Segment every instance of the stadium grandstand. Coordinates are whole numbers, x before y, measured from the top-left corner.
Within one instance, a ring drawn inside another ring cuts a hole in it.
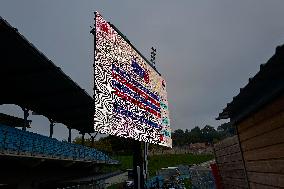
[[[71,143],[71,129],[76,129],[84,136],[85,133],[93,133],[94,101],[92,97],[73,81],[58,67],[34,46],[21,35],[16,28],[12,27],[7,21],[0,17],[0,35],[1,41],[0,45],[1,51],[0,74],[1,89],[0,92],[0,105],[9,104],[13,104],[21,107],[24,113],[24,118],[20,118],[0,113],[0,188],[58,188],[67,187],[66,183],[71,183],[79,187],[78,183],[71,181],[90,177],[93,183],[99,178],[101,179],[105,176],[101,171],[102,167],[120,163],[110,158],[109,156],[93,148],[89,148],[81,145]],[[46,117],[50,120],[50,137],[27,131],[31,126],[31,120],[28,119],[29,111],[35,112]],[[64,124],[69,130],[68,142],[63,142],[53,138],[53,127],[55,122]]]

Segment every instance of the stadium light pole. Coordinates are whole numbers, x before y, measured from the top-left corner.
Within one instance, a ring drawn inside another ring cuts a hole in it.
[[[143,173],[144,173],[143,175],[145,180],[149,179],[148,178],[148,150],[149,144],[146,142],[144,142],[144,162],[143,162],[144,164],[143,169],[144,167]],[[153,47],[151,47],[151,51],[150,55],[151,53],[150,57],[151,57],[150,61],[155,69],[156,67],[156,57],[157,49]]]

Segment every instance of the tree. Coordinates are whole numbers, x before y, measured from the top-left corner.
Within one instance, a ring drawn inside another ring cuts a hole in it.
[[[186,129],[185,131],[181,129],[174,130],[172,134],[173,146],[183,146],[188,145],[192,143],[198,143],[202,142],[213,143],[226,137],[234,135],[236,133],[235,128],[232,124],[228,123],[224,123],[217,128],[217,131],[213,126],[207,125],[201,129],[197,126],[190,130]],[[133,153],[133,139],[129,139],[115,136],[109,135],[98,140],[94,142],[94,146],[89,138],[85,139],[85,146],[92,147],[107,153],[118,154],[129,154],[129,155]],[[149,144],[149,150],[161,150],[167,148],[154,144]],[[76,137],[73,141],[73,143],[82,144],[81,137]]]
[[[202,137],[202,133],[199,127],[197,126],[195,127],[190,131],[190,135],[189,135],[191,139],[191,143],[194,143],[203,142]]]
[[[94,146],[93,147],[97,149],[106,153],[112,153],[112,145],[110,139],[106,137],[102,138],[98,139],[100,140],[94,142]]]
[[[172,134],[173,141],[173,145],[181,146],[184,145],[185,139],[186,141],[184,131],[181,129],[177,129],[179,130],[175,130]]]
[[[218,134],[214,127],[210,126],[211,125],[207,125],[202,129],[201,129],[203,141],[210,143],[213,143],[213,139],[218,137]]]
[[[109,139],[112,146],[112,149],[114,153],[119,154],[132,154],[133,152],[133,139],[124,138],[110,135],[107,138]]]
[[[78,144],[80,144],[81,146],[82,142],[82,138],[79,136],[77,136],[73,141],[73,143]],[[91,140],[92,139],[86,138],[84,140],[84,146],[91,147],[91,142],[92,144]]]
[[[228,123],[224,123],[219,126],[218,126],[217,130],[220,136],[220,138],[223,138],[235,135],[236,134],[236,130],[234,125],[229,122]]]
[[[91,148],[95,148],[106,153],[111,153],[112,151],[112,147],[109,139],[105,137],[103,137],[98,140],[99,141],[94,141],[94,144],[92,144],[92,142],[91,138],[85,138],[84,142],[84,146],[90,147]],[[73,141],[73,143],[81,145],[82,143],[82,138],[80,136],[76,137]]]

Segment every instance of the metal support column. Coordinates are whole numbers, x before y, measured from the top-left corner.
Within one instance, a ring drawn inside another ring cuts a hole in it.
[[[95,136],[91,136],[91,147],[92,147],[96,146],[94,145],[95,141],[94,143],[95,139]]]
[[[93,136],[90,134],[89,134],[91,138],[91,146],[94,147],[95,137],[97,136],[98,132],[95,132],[97,133]]]
[[[144,179],[147,180],[148,178],[148,148],[149,144],[146,142],[144,142]]]
[[[27,126],[28,128],[29,123],[28,122],[29,110],[26,108],[22,107],[22,109],[24,112],[24,126],[22,128],[23,131],[26,131]]]
[[[50,133],[49,137],[52,138],[53,137],[54,129],[53,129],[55,125],[55,122],[51,119],[49,119],[50,123]]]
[[[68,127],[68,131],[69,133],[68,137],[68,141],[70,144],[72,139],[71,136],[72,138],[71,133],[71,129],[72,131],[71,127]]]

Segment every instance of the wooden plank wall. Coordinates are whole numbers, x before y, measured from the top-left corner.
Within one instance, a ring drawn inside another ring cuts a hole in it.
[[[270,189],[275,188],[280,188],[284,187],[284,96],[282,96],[268,105],[267,105],[257,112],[238,124],[238,129],[241,147],[243,152],[250,188],[254,189],[255,188],[259,189],[266,188]]]
[[[244,166],[244,164],[241,153],[240,149],[240,145],[237,136],[233,136],[225,139],[221,141],[214,145],[215,156],[219,171],[222,179],[222,183],[224,187],[224,189],[241,188],[248,188],[248,183],[246,177]]]

